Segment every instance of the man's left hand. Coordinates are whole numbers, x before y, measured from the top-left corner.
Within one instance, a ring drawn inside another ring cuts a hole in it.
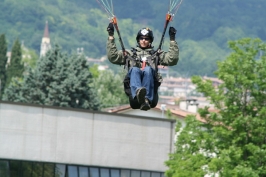
[[[176,31],[177,31],[174,27],[170,27],[169,30],[170,41],[174,41],[175,39]]]

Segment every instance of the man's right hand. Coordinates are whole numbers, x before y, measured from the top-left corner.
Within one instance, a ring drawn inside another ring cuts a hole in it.
[[[114,28],[113,23],[109,23],[108,27],[107,28],[108,34],[109,36],[113,36],[114,34]]]

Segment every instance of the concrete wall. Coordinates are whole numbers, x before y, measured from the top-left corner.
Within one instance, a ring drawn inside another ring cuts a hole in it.
[[[115,114],[80,110],[66,109],[55,107],[49,107],[0,102],[0,158],[11,159],[20,159],[36,161],[89,165],[147,170],[164,171],[167,169],[163,163],[168,159],[168,154],[173,151],[174,133],[174,126],[175,122],[170,120],[155,118],[139,117],[128,115]]]

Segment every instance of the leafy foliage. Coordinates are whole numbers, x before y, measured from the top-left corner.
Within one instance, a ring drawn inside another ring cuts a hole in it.
[[[103,108],[110,107],[112,107],[124,104],[128,104],[128,98],[124,92],[123,83],[123,76],[126,75],[120,72],[119,74],[114,74],[114,72],[110,70],[106,70],[100,72],[98,77],[94,79],[94,85],[98,92],[99,98]]]
[[[229,42],[229,46],[232,50],[232,52],[225,61],[218,63],[217,77],[224,82],[217,88],[213,88],[211,81],[201,79],[199,76],[194,76],[193,81],[197,86],[197,90],[209,98],[211,102],[218,111],[213,112],[207,107],[199,111],[200,115],[204,118],[204,122],[200,122],[193,116],[189,116],[186,120],[187,125],[182,129],[181,125],[176,129],[180,134],[176,143],[176,152],[170,155],[170,160],[165,163],[171,168],[166,173],[167,177],[174,176],[203,176],[206,174],[213,175],[218,174],[221,176],[239,176],[243,177],[254,176],[266,176],[265,158],[266,154],[266,148],[265,144],[266,138],[266,122],[265,118],[266,114],[265,104],[266,94],[266,87],[265,83],[266,71],[266,44],[259,39],[243,38],[243,39]]]
[[[90,109],[95,110],[100,110],[100,104],[97,98],[96,92],[92,86],[93,79],[91,74],[88,70],[89,67],[85,58],[83,55],[71,55],[70,57],[61,52],[60,46],[56,46],[56,47],[48,52],[45,57],[41,58],[38,62],[35,70],[28,68],[25,76],[23,81],[15,80],[12,83],[5,92],[4,99],[10,101],[31,103],[45,105],[66,107]]]
[[[3,94],[6,82],[7,77],[6,72],[6,68],[7,58],[6,53],[7,55],[7,44],[6,39],[4,34],[3,33],[0,37],[0,99],[2,98],[2,94]]]
[[[34,50],[26,48],[25,46],[22,46],[22,61],[25,65],[30,67],[33,68],[36,66],[36,63],[39,57]]]

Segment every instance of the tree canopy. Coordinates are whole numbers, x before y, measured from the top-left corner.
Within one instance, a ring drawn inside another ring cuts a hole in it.
[[[186,117],[186,126],[177,125],[177,131],[179,134],[176,143],[176,148],[174,153],[170,155],[170,159],[165,163],[169,168],[166,173],[167,177],[178,176],[203,176],[207,174],[214,176],[216,174],[223,176],[259,177],[266,176],[266,159],[264,158],[266,155],[266,107],[265,103],[266,97],[266,79],[266,44],[259,39],[244,38],[239,40],[229,42],[229,46],[232,51],[230,55],[223,61],[218,63],[217,77],[224,82],[215,89],[210,80],[204,80],[199,76],[194,76],[192,80],[197,86],[197,90],[202,93],[210,100],[216,110],[214,111],[207,107],[199,110],[200,115],[204,121],[200,122],[193,116]]]
[[[24,65],[22,61],[22,53],[21,44],[19,40],[18,39],[14,42],[11,52],[10,64],[9,62],[7,66],[6,76],[7,74],[6,84],[5,86],[7,87],[13,78],[22,78],[23,76],[24,69]]]
[[[102,104],[103,109],[104,108],[109,107],[113,107],[129,103],[128,97],[126,95],[124,91],[123,77],[125,76],[125,73],[119,72],[121,73],[116,74],[111,70],[100,71],[98,77],[94,78],[94,86],[95,88],[98,92],[99,98]]]
[[[89,67],[85,58],[84,55],[80,55],[74,54],[70,56],[61,52],[61,48],[57,44],[55,48],[48,51],[45,57],[39,59],[35,69],[28,67],[24,77],[23,81],[18,80],[14,80],[5,92],[3,99],[9,101],[31,103],[43,105],[67,107],[88,109],[95,110],[100,110],[100,103],[97,94],[92,85],[93,81],[91,73],[89,71]]]
[[[0,100],[2,97],[2,95],[4,91],[6,81],[7,77],[6,70],[7,58],[8,60],[7,55],[7,44],[6,39],[4,34],[1,34],[0,39]]]

